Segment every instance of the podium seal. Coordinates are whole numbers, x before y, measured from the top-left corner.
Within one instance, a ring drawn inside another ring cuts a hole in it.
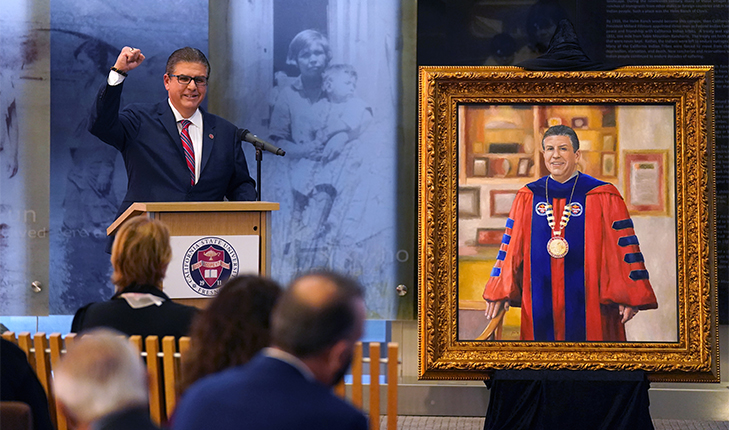
[[[217,237],[205,237],[194,242],[185,253],[182,265],[184,279],[188,286],[197,293],[204,296],[212,296],[217,295],[219,289],[228,278],[236,276],[239,271],[239,260],[235,249],[226,241]]]

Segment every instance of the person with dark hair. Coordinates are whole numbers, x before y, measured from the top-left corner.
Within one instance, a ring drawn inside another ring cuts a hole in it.
[[[13,401],[27,404],[31,411],[34,430],[54,430],[50,415],[47,396],[42,385],[22,349],[11,342],[0,338],[0,401],[7,402]]]
[[[120,111],[122,89],[127,75],[144,61],[145,57],[139,49],[124,46],[117,59],[104,86],[100,89],[90,123],[89,131],[103,141],[120,151],[123,156],[128,178],[127,192],[118,210],[117,217],[134,202],[189,201],[256,200],[256,193],[240,143],[236,139],[237,127],[224,119],[207,112],[200,107],[206,95],[211,66],[205,55],[198,49],[186,47],[173,52],[168,59],[163,79],[168,95],[168,100],[155,104],[133,104]]]
[[[243,428],[252,430],[261,429],[367,429],[367,419],[361,412],[332,393],[331,387],[341,380],[352,359],[354,344],[362,334],[365,315],[363,288],[354,280],[332,272],[314,272],[295,279],[274,308],[271,321],[272,329],[272,346],[263,350],[248,363],[203,379],[192,385],[183,396],[175,413],[173,429],[178,430],[215,428],[219,430]]]
[[[212,301],[193,321],[191,332],[191,349],[183,358],[181,391],[203,377],[247,362],[262,349],[270,345],[270,318],[271,312],[281,292],[281,288],[275,281],[258,276],[246,275],[229,279],[221,288],[218,294]]]
[[[626,341],[625,325],[639,310],[654,309],[658,306],[628,210],[619,192],[612,184],[601,181],[578,171],[578,163],[581,157],[578,135],[570,127],[558,125],[549,128],[544,134],[542,142],[544,161],[550,174],[520,189],[512,205],[499,254],[482,296],[487,301],[486,316],[490,319],[498,318],[509,306],[521,307],[521,339],[543,341]]]
[[[113,244],[111,258],[113,272],[111,280],[116,285],[116,292],[109,301],[89,304],[79,309],[73,317],[71,332],[78,332],[96,327],[109,327],[129,335],[140,335],[145,337],[151,335],[163,336],[170,335],[178,337],[187,335],[193,318],[198,309],[172,302],[162,290],[162,285],[172,253],[168,228],[160,221],[142,216],[137,216],[127,221],[120,227]]]

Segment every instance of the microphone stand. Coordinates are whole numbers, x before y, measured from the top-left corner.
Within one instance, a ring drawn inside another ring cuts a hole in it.
[[[261,172],[262,168],[261,166],[263,150],[267,150],[277,155],[281,156],[285,156],[285,151],[259,138],[251,133],[246,129],[239,129],[236,133],[236,140],[241,142],[245,141],[251,143],[256,149],[256,160],[257,170],[256,179],[257,183],[256,196],[256,201],[261,201],[261,192],[262,188],[261,181]]]
[[[256,152],[256,163],[257,169],[256,180],[257,190],[256,201],[261,201],[261,192],[262,188],[261,183],[261,166],[263,149],[258,145],[254,144]]]

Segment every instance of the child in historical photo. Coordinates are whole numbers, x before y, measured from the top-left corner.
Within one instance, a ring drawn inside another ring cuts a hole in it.
[[[322,144],[322,160],[325,164],[338,156],[344,149],[345,144],[359,137],[361,133],[371,122],[373,115],[372,110],[363,99],[356,97],[357,73],[353,66],[346,64],[335,64],[328,67],[323,74],[323,89],[330,104],[330,108],[324,128],[318,133],[317,137]]]
[[[336,224],[342,220],[329,215],[333,212],[343,213],[352,200],[337,198],[342,195],[348,195],[358,180],[350,174],[362,160],[349,158],[349,145],[360,136],[372,120],[372,110],[355,93],[357,74],[352,65],[331,65],[332,54],[328,39],[318,31],[309,29],[298,33],[290,43],[286,63],[298,68],[299,76],[289,80],[283,75],[276,76],[277,87],[270,120],[270,138],[287,153],[279,163],[286,163],[287,167],[277,166],[286,173],[272,180],[274,188],[290,186],[291,194],[281,193],[279,197],[282,207],[290,208],[290,223],[286,231],[281,232],[283,247],[282,252],[277,249],[273,251],[282,266],[288,266],[292,274],[315,267],[325,267],[330,262],[332,250],[329,235],[336,230]]]

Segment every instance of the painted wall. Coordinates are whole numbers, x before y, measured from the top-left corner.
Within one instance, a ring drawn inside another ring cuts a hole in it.
[[[636,233],[640,241],[641,248],[659,306],[657,310],[641,312],[625,326],[628,340],[677,341],[677,289],[676,264],[675,214],[674,153],[674,130],[669,125],[674,123],[673,107],[646,107],[626,106],[618,109],[619,138],[622,150],[644,150],[669,149],[668,156],[669,200],[667,204],[669,211],[668,216],[648,216],[632,215]],[[625,196],[624,177],[621,174],[618,187]]]

